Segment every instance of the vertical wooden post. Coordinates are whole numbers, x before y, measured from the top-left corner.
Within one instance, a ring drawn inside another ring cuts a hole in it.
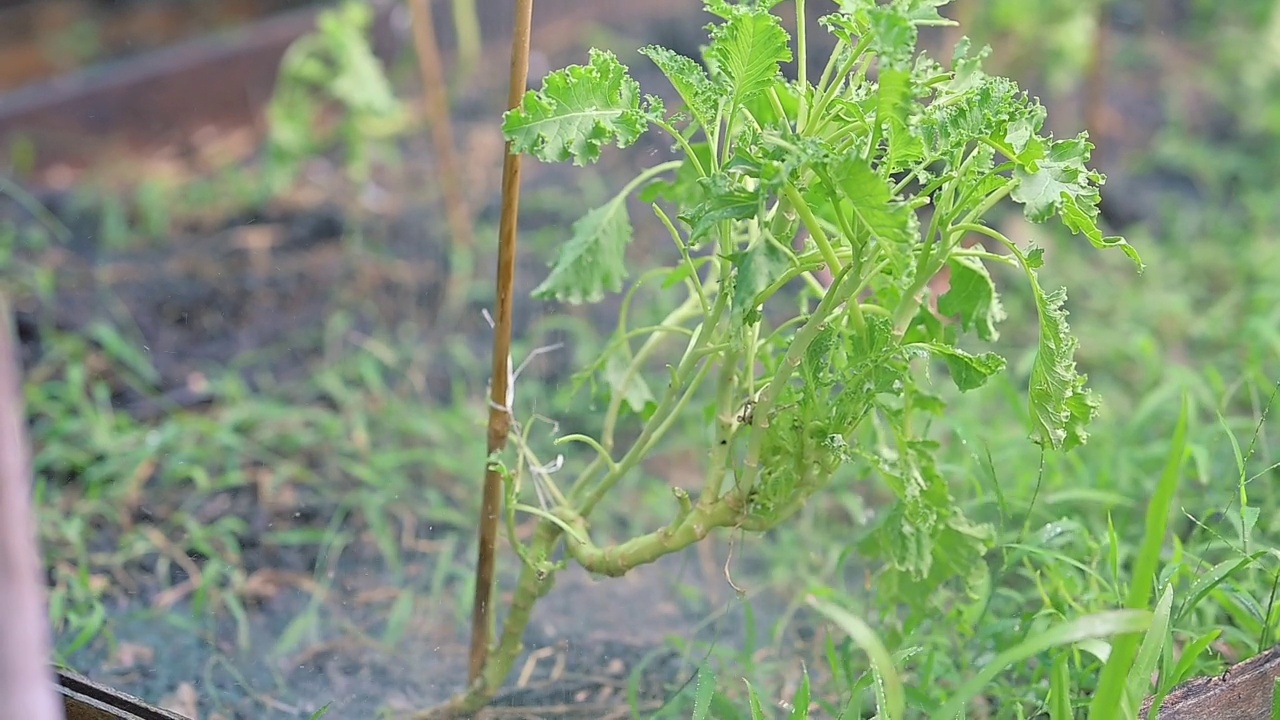
[[[509,390],[510,356],[521,160],[508,142],[504,159],[502,182],[502,203],[499,231],[499,251],[496,284],[497,308],[494,331],[488,437],[489,457],[505,449],[510,426]],[[479,545],[470,652],[469,677],[473,683],[481,676],[487,658],[491,620],[490,609],[496,566],[496,539],[502,495],[502,480],[499,472],[486,462],[479,532]],[[518,106],[526,90],[529,62],[533,0],[515,0],[508,107]]]
[[[25,429],[25,415],[22,399],[18,350],[9,305],[0,294],[0,717],[34,720],[61,720],[64,716],[51,667],[51,644],[32,502],[32,471]]]

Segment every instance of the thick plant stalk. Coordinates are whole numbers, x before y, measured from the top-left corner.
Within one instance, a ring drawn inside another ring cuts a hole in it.
[[[496,285],[497,309],[494,331],[488,437],[489,458],[504,449],[510,429],[510,354],[521,162],[521,158],[508,143],[504,160],[502,180],[502,203],[499,232],[499,249]],[[499,469],[487,463],[484,479],[483,497],[479,531],[479,549],[472,623],[469,676],[473,684],[484,670],[488,652],[491,597],[495,579],[496,541],[502,498],[502,479]],[[529,61],[533,0],[516,0],[509,87],[508,107],[518,106],[526,89]]]
[[[31,501],[31,466],[26,437],[16,346],[7,301],[0,295],[0,712],[3,716],[31,720],[62,720],[64,715],[50,667],[51,645]]]
[[[455,143],[451,125],[447,90],[439,49],[436,41],[434,21],[430,0],[408,0],[412,16],[413,38],[424,90],[424,106],[431,133],[445,207],[445,213],[451,236],[450,247],[468,252],[474,248],[474,231],[469,206],[459,172],[460,166],[455,155]],[[455,269],[450,275],[446,289],[441,315],[446,321],[454,319],[464,303],[466,291],[470,278]]]
[[[472,717],[491,700],[506,679],[523,649],[522,640],[531,618],[533,607],[553,586],[552,576],[554,568],[543,569],[525,564],[513,592],[513,600],[503,624],[502,635],[492,654],[488,656],[478,677],[474,678],[466,691],[457,695],[441,706],[417,712],[412,720],[448,720]],[[538,521],[533,539],[527,547],[531,556],[549,557],[562,535],[561,528],[550,520]]]

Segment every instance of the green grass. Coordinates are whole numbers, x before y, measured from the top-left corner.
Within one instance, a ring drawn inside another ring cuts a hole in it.
[[[1104,412],[1087,447],[1069,455],[1043,454],[1026,439],[1021,364],[983,392],[954,398],[951,414],[932,433],[942,446],[941,463],[968,515],[995,524],[999,535],[974,598],[949,585],[930,598],[885,598],[865,585],[866,571],[853,548],[883,493],[863,478],[847,477],[827,502],[813,504],[797,522],[737,550],[766,569],[751,579],[752,591],[782,592],[792,603],[768,633],[739,648],[689,648],[690,658],[706,657],[705,669],[663,712],[662,717],[774,717],[776,707],[807,707],[828,717],[878,710],[884,718],[950,718],[966,706],[972,717],[1082,717],[1093,703],[1096,718],[1119,702],[1135,703],[1195,675],[1215,673],[1277,641],[1280,512],[1275,421],[1266,422],[1280,373],[1275,332],[1280,293],[1261,270],[1277,252],[1264,232],[1237,236],[1232,254],[1177,239],[1141,243],[1153,271],[1138,281],[1110,264],[1074,261],[1070,248],[1053,246],[1059,281],[1082,289],[1071,319],[1084,341],[1080,362],[1104,396]],[[239,620],[238,642],[250,645],[242,544],[250,530],[244,517],[203,512],[243,491],[270,503],[287,494],[331,515],[330,521],[275,525],[262,540],[278,547],[306,547],[323,558],[363,536],[377,547],[393,582],[405,582],[398,532],[406,511],[467,541],[478,503],[472,490],[483,453],[483,407],[475,400],[485,362],[456,344],[443,348],[407,346],[393,335],[349,343],[340,316],[330,321],[330,362],[305,383],[254,393],[231,375],[212,378],[213,410],[172,415],[156,424],[139,423],[112,409],[105,374],[146,387],[153,372],[117,329],[101,327],[92,340],[57,334],[26,390],[35,441],[42,539],[54,580],[51,604],[61,654],[112,634],[104,607],[113,578],[147,567],[162,587],[194,556],[203,581],[191,594],[193,610],[222,611]],[[461,624],[469,594],[464,566],[441,564],[424,593],[408,587],[389,604],[380,642],[394,644],[416,607],[446,605]],[[457,381],[459,403],[440,407],[421,393],[423,367],[442,351],[478,369]],[[592,421],[563,387],[542,387],[524,378],[519,391],[548,416]],[[669,502],[663,482],[635,488],[646,510],[626,520],[641,528]],[[283,654],[314,635],[318,616],[306,612],[273,643]],[[1017,348],[1028,309],[1014,296],[1004,343]],[[591,357],[591,337],[572,322],[573,356]],[[136,520],[142,492],[154,501],[146,524]],[[522,358],[541,337],[517,349]]]
[[[123,375],[130,368],[79,337],[61,336],[51,345],[26,390],[32,417],[42,537],[49,564],[55,568],[54,619],[64,654],[75,650],[100,620],[101,610],[95,607],[108,578],[149,566],[161,588],[174,567],[188,566],[188,554],[202,559],[194,610],[216,606],[243,617],[239,592],[245,585],[241,545],[251,531],[244,516],[209,511],[247,491],[282,519],[294,508],[350,520],[328,524],[323,518],[274,524],[260,538],[274,548],[309,548],[316,553],[353,541],[352,533],[365,532],[381,551],[393,579],[403,581],[398,532],[410,506],[416,523],[444,528],[466,528],[479,505],[454,479],[469,476],[483,458],[482,412],[474,403],[431,413],[413,390],[414,359],[395,351],[354,349],[299,388],[281,388],[278,393],[254,394],[233,376],[213,379],[214,410],[206,413],[178,413],[152,426],[112,410],[106,382],[93,377],[88,367],[117,363]]]
[[[1010,294],[1002,344],[1012,361],[1006,377],[973,394],[951,397],[950,414],[931,432],[941,445],[940,465],[968,516],[994,524],[998,538],[971,596],[953,582],[927,598],[885,597],[854,549],[886,495],[873,481],[851,475],[787,526],[734,548],[760,568],[743,581],[749,593],[773,593],[787,605],[764,634],[748,630],[745,647],[675,641],[702,668],[660,714],[672,718],[852,717],[913,718],[1101,718],[1197,675],[1212,674],[1275,643],[1280,622],[1280,484],[1275,399],[1280,372],[1280,247],[1257,187],[1240,203],[1194,223],[1174,214],[1172,237],[1132,237],[1151,269],[1135,279],[1122,258],[1078,253],[1068,240],[1054,239],[1045,285],[1072,287],[1071,324],[1083,341],[1078,360],[1105,403],[1088,445],[1068,455],[1044,454],[1026,439],[1024,381],[1030,356],[1031,298]],[[294,549],[320,557],[315,581],[322,589],[333,581],[322,569],[354,542],[371,543],[400,591],[387,605],[378,643],[394,645],[414,613],[433,607],[462,625],[471,593],[465,562],[441,561],[426,580],[407,580],[399,533],[407,519],[447,529],[445,557],[468,557],[484,446],[483,370],[488,363],[457,341],[426,347],[390,332],[352,344],[340,317],[330,320],[327,363],[305,383],[253,393],[230,373],[212,377],[213,409],[172,415],[154,424],[137,422],[112,409],[106,376],[147,388],[154,372],[120,328],[101,327],[92,340],[57,333],[26,388],[36,454],[39,525],[52,581],[51,612],[63,658],[92,642],[112,642],[110,587],[127,575],[170,588],[196,568],[204,581],[190,593],[192,611],[224,612],[236,621],[238,644],[259,647],[250,630],[244,540],[252,534],[276,549]],[[564,424],[593,422],[592,412],[562,387],[539,386],[532,374],[519,383],[521,396]],[[277,508],[321,514],[257,532],[237,513],[215,511],[245,492]],[[561,325],[572,341],[563,358],[575,363],[595,357],[595,339],[576,321],[545,317],[516,352],[517,362]],[[456,378],[457,402],[441,406],[422,393],[424,367],[446,355],[474,372]],[[671,503],[663,482],[636,482],[623,531],[648,527]],[[312,608],[267,644],[277,653],[290,652],[315,635],[320,613]],[[140,230],[155,237],[172,224],[158,189],[141,192]],[[1257,169],[1213,165],[1212,148],[1198,146],[1179,151],[1216,188],[1227,173]],[[221,196],[212,180],[182,197],[194,208]],[[19,277],[24,292],[48,293],[49,277]],[[32,242],[0,230],[0,264],[11,246]],[[131,231],[117,215],[108,215],[115,242]]]

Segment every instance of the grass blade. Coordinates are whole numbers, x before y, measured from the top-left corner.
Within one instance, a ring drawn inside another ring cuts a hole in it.
[[[1204,598],[1233,573],[1247,564],[1261,557],[1264,552],[1260,551],[1250,555],[1246,555],[1219,563],[1197,579],[1189,591],[1187,600],[1183,604],[1176,616],[1176,622],[1180,623],[1188,613],[1194,609]]]
[[[1187,453],[1188,411],[1188,399],[1184,392],[1174,435],[1164,469],[1147,508],[1144,538],[1135,562],[1127,599],[1127,606],[1131,611],[1146,608],[1153,590],[1167,529],[1169,514]],[[1137,651],[1138,640],[1134,635],[1117,638],[1110,655],[1101,672],[1097,689],[1089,708],[1088,717],[1094,720],[1106,720],[1113,717],[1124,700],[1128,677]]]
[[[902,683],[889,652],[875,633],[864,621],[839,607],[810,595],[806,600],[808,604],[839,627],[868,655],[877,687],[877,711],[881,720],[901,720],[905,714],[905,694]]]
[[[749,681],[743,679],[747,687],[751,717],[752,720],[765,720],[766,716],[764,712],[763,707],[756,690]]]
[[[1151,626],[1144,638],[1140,647],[1134,664],[1129,674],[1127,686],[1128,697],[1134,707],[1138,705],[1150,685],[1160,659],[1163,647],[1169,636],[1169,627],[1173,596],[1173,588],[1167,585],[1154,612]]]
[[[1051,680],[1049,705],[1048,709],[1050,720],[1073,720],[1071,709],[1071,683],[1069,663],[1069,653],[1060,652],[1055,659],[1050,680]]]
[[[810,697],[811,693],[810,679],[807,673],[807,668],[802,668],[803,673],[802,682],[796,693],[792,703],[793,707],[789,715],[789,720],[806,720],[809,716]]]
[[[1013,664],[1027,660],[1051,648],[1070,645],[1084,640],[1144,632],[1151,625],[1151,612],[1131,609],[1107,611],[1078,618],[1056,626],[1025,640],[1021,643],[1002,652],[952,695],[950,699],[930,715],[931,720],[953,720],[964,710],[968,703],[979,695],[998,674]],[[1108,717],[1113,718],[1116,704]]]
[[[1172,673],[1167,677],[1162,675],[1159,685],[1149,709],[1147,717],[1153,720],[1158,717],[1164,700],[1170,690],[1183,681],[1189,674],[1199,656],[1221,635],[1221,629],[1214,629],[1190,643],[1185,647]]]
[[[706,720],[709,716],[712,698],[715,688],[715,678],[712,672],[704,666],[697,672],[694,706],[692,720]]]
[[[1222,633],[1221,628],[1215,628],[1186,646],[1167,685],[1170,688],[1182,682],[1188,678],[1196,660],[1208,649],[1210,645],[1220,637]]]
[[[382,644],[389,648],[395,647],[404,637],[414,615],[415,593],[409,589],[405,589],[398,594],[388,614],[382,637]]]

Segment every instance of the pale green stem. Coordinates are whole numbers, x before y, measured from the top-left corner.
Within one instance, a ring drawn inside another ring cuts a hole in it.
[[[590,572],[611,577],[617,577],[640,565],[653,562],[666,555],[676,552],[705,538],[714,528],[734,526],[740,520],[742,511],[738,504],[725,499],[705,504],[698,504],[687,511],[683,510],[672,523],[663,528],[613,546],[602,548],[590,542],[585,518],[565,513],[561,518],[578,531],[578,536],[586,539],[580,542],[573,538],[566,538],[566,552]]]
[[[756,363],[759,344],[760,322],[752,324],[746,332],[748,337],[745,339],[746,355],[744,362],[746,386],[746,395],[754,399],[755,386],[753,369]]]
[[[766,302],[785,286],[798,277],[804,277],[814,289],[821,293],[827,289],[812,276],[812,272],[826,265],[826,261],[816,262],[805,262],[797,258],[794,265],[790,267],[776,280],[759,293],[758,298],[761,304]]]
[[[611,450],[613,436],[621,409],[622,397],[620,393],[615,393],[611,400],[601,432],[602,446]],[[569,497],[576,500],[595,480],[598,474],[602,471],[604,464],[602,457],[598,456],[581,473],[570,490]],[[707,345],[701,339],[702,335],[701,331],[691,337],[679,367],[684,367],[686,362],[695,361],[701,358],[700,350]],[[658,339],[665,333],[657,333],[650,337],[633,358],[632,364],[628,369],[628,378],[634,369],[656,349]],[[687,313],[689,317],[695,317],[696,313],[683,307],[672,311],[662,324],[682,322],[680,313]],[[712,285],[716,269],[713,264],[707,283]],[[676,390],[674,374],[673,385],[667,389],[669,399]],[[690,297],[685,304],[690,304],[694,298]]]
[[[672,160],[653,166],[642,171],[634,178],[624,186],[618,194],[623,196],[628,195],[637,188],[658,175],[668,171],[677,170],[683,165],[683,160]]]
[[[769,416],[783,388],[801,362],[809,346],[816,337],[833,311],[862,286],[848,277],[852,266],[847,266],[833,280],[832,285],[814,312],[797,333],[767,387],[762,390],[754,410],[755,420],[751,428],[745,462],[747,476],[742,488],[750,488],[759,472],[759,455],[765,434],[769,429]]]
[[[839,44],[829,55],[826,63],[817,84],[813,89],[815,98],[823,94],[832,78],[840,59],[841,55],[839,51],[840,47]]]
[[[804,122],[806,115],[808,89],[807,56],[807,17],[805,0],[795,0],[795,7],[797,22],[796,38],[797,52],[797,59],[798,109],[796,127],[800,127]]]
[[[717,295],[715,307],[691,342],[677,368],[673,371],[670,383],[653,416],[647,420],[641,434],[616,467],[599,480],[584,502],[583,508],[593,507],[608,489],[640,460],[638,452],[644,450],[655,434],[681,401],[685,387],[699,370],[698,366],[703,358],[699,350],[710,344],[714,329],[727,306],[728,294],[722,292]],[[577,499],[583,497],[603,462],[598,459],[590,464],[570,490],[570,498]],[[587,511],[579,510],[585,515]]]
[[[681,239],[678,231],[666,213],[655,202],[653,209],[668,231],[681,254],[682,262],[689,268],[689,280],[698,298],[704,316],[710,312],[710,306],[702,283],[697,273],[697,269],[689,253],[687,244]]]
[[[665,413],[661,407],[647,423],[640,436],[615,468],[605,475],[593,489],[589,491],[577,512],[583,517],[588,517],[593,509],[616,484],[623,477],[633,469],[665,434],[675,422],[679,413],[684,409],[710,370],[711,364],[703,362],[696,365],[698,371],[684,383],[684,392],[680,394],[677,400]]]
[[[605,462],[611,472],[617,469],[617,463],[613,461],[608,451],[594,438],[584,434],[578,433],[558,437],[554,442],[555,445],[560,445],[571,442],[577,442],[587,445],[596,451],[598,457]]]
[[[825,89],[809,113],[806,124],[801,130],[801,134],[806,135],[816,134],[821,131],[827,120],[825,116],[827,107],[836,96],[843,84],[843,80],[852,70],[854,66],[870,44],[870,36],[863,36],[831,80],[831,84]],[[816,127],[811,127],[812,122],[823,121]]]
[[[983,225],[975,223],[958,223],[951,229],[967,232],[972,232],[984,235],[996,240],[1013,252],[1019,263],[1023,263],[1023,255],[1014,242],[1006,236],[993,228]]]
[[[922,161],[905,174],[903,178],[892,190],[891,194],[895,197],[901,194],[905,189],[915,178],[918,173],[930,164],[936,160],[931,157]]]
[[[810,232],[828,264],[833,275],[840,273],[843,267],[836,252],[827,238],[819,220],[812,212],[810,208],[793,185],[789,183],[784,186],[784,192],[795,206],[798,214]],[[865,320],[857,303],[850,306],[852,320],[859,335],[865,335],[866,329]],[[847,227],[847,222],[839,208],[838,199],[835,203],[839,218],[845,226],[843,230],[850,239],[852,238],[851,228]],[[856,259],[851,256],[851,264]]]
[[[767,92],[767,96],[774,111],[778,116],[780,122],[787,123],[787,118],[784,106],[783,106],[775,88],[771,87]],[[754,122],[759,127],[758,120]]]
[[[669,334],[681,335],[692,338],[695,332],[687,327],[668,324],[658,324],[636,328],[628,329],[626,333],[620,337],[614,339],[613,343],[607,347],[611,348],[615,345],[633,337],[647,336],[666,333]]]
[[[660,344],[666,337],[666,333],[653,332],[633,356],[621,382],[623,388],[638,374],[646,361],[658,348]],[[612,395],[605,416],[601,435],[602,443],[608,450],[613,448],[615,431],[625,397],[624,393],[615,391]],[[685,321],[696,316],[697,307],[696,298],[690,296],[684,303],[669,314],[659,325],[678,327]]]
[[[961,223],[974,223],[980,219],[998,203],[1011,193],[1015,183],[1011,179],[1007,184],[995,191],[984,201],[968,213],[961,219]]]
[[[515,437],[519,459],[517,467],[517,473],[524,472],[524,467],[537,468],[546,467],[529,446],[528,441],[528,435],[531,430],[532,422],[526,425],[524,433]],[[541,484],[551,496],[554,503],[558,505],[565,505],[569,502],[552,478],[546,473],[539,474],[537,470],[531,469],[527,472],[533,477],[534,482]]]
[[[414,720],[436,720],[440,718],[471,717],[489,701],[505,681],[523,650],[523,639],[537,601],[553,588],[557,566],[543,560],[523,565],[517,582],[499,640],[493,648],[481,674],[471,686],[461,694],[450,699],[443,707],[420,712],[412,716]],[[528,554],[535,559],[548,559],[563,534],[559,525],[549,520],[541,520],[537,524]]]
[[[576,540],[580,541],[584,539],[579,537],[574,529],[559,518],[550,512],[527,504],[520,503],[516,503],[512,505],[513,510],[525,513],[556,524],[571,540]]]
[[[894,315],[895,321],[895,334],[902,335],[922,301],[921,293],[928,282],[942,267],[955,249],[950,233],[942,240],[943,248],[936,258],[932,258],[932,243],[922,255],[920,266],[913,284],[902,298]],[[962,226],[973,224],[975,220],[981,217],[1012,191],[1014,183],[1011,181],[994,192],[980,204],[965,215],[961,222],[951,226],[951,230],[958,229]],[[943,212],[940,207],[931,222],[929,236],[934,235],[934,229]],[[928,259],[933,259],[932,264],[925,264]]]
[[[674,138],[676,142],[681,148],[688,160],[693,163],[695,169],[700,177],[706,177],[707,173],[688,142],[681,133],[668,123],[664,121],[655,120],[654,124],[661,128]],[[670,161],[678,165],[684,161]],[[712,151],[714,164],[714,145]]]
[[[738,388],[737,377],[737,353],[730,351],[721,361],[720,374],[717,391],[714,448],[713,457],[708,469],[703,491],[699,500],[699,506],[718,501],[723,480],[729,442],[733,433],[735,408],[735,392]],[[751,362],[747,362],[746,376],[753,377]],[[748,358],[754,358],[754,348],[750,348]]]
[[[893,314],[895,335],[901,336],[906,330],[919,307],[924,289],[930,280],[946,261],[948,247],[944,247],[935,260],[934,253],[935,248],[938,244],[947,245],[946,237],[940,242],[934,239],[939,233],[939,223],[951,210],[951,195],[945,188],[931,218],[929,226],[923,237],[923,247],[916,265],[915,276],[912,283],[903,294]],[[972,159],[972,154],[960,166],[956,173],[957,177],[961,176],[964,169]]]
[[[842,266],[821,224],[796,188],[790,183],[786,183],[783,187],[783,192],[790,201],[821,252],[825,261],[833,274],[839,273]]]
[[[984,250],[966,249],[959,249],[950,254],[953,257],[971,257],[994,262],[1016,265],[1018,263],[1007,256],[995,254]]]

